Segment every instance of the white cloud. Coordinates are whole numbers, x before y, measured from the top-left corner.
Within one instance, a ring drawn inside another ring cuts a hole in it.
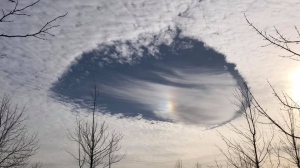
[[[42,26],[46,21],[68,11],[68,16],[57,22],[62,26],[52,32],[57,36],[46,41],[31,38],[23,39],[12,39],[0,38],[0,51],[7,56],[0,60],[0,94],[10,93],[16,102],[27,105],[28,111],[31,115],[30,124],[31,129],[39,131],[39,135],[41,147],[39,152],[35,159],[42,161],[45,168],[62,167],[72,167],[73,159],[64,151],[72,147],[66,136],[68,127],[72,129],[74,118],[70,111],[75,108],[68,104],[63,104],[50,98],[48,90],[51,86],[72,63],[78,57],[84,52],[96,48],[99,43],[115,40],[126,39],[136,39],[140,33],[156,34],[160,31],[178,25],[183,29],[183,33],[203,40],[207,45],[215,48],[226,55],[229,61],[236,63],[239,70],[247,79],[260,100],[267,103],[266,107],[270,107],[273,102],[266,91],[267,85],[265,81],[267,78],[278,87],[283,90],[290,89],[292,81],[286,76],[295,69],[297,63],[277,57],[279,50],[272,48],[259,48],[263,43],[262,39],[249,27],[243,17],[244,12],[259,28],[270,30],[272,25],[277,25],[284,29],[298,23],[299,9],[299,2],[294,0],[284,1],[249,1],[223,0],[219,1],[205,0],[200,2],[192,0],[168,0],[162,1],[150,0],[146,1],[140,0],[129,0],[125,1],[115,0],[92,0],[88,1],[74,0],[59,0],[49,1],[43,0],[35,7],[30,8],[30,13],[35,16],[25,19],[31,23],[27,25],[21,21],[17,21],[18,26],[0,25],[0,32],[11,33],[21,33],[26,30],[33,31]],[[176,159],[182,158],[188,167],[197,160],[201,162],[208,162],[214,159],[216,152],[211,141],[215,141],[215,134],[212,130],[203,132],[200,127],[181,124],[160,123],[152,124],[143,120],[133,119],[119,119],[108,115],[107,120],[111,127],[122,131],[125,136],[123,143],[124,148],[129,155],[121,167],[167,167],[171,167]],[[6,8],[6,3],[1,1],[0,6]],[[22,1],[22,6],[29,1]],[[207,158],[208,154],[213,157]]]
[[[228,72],[219,74],[212,73],[216,70],[194,68],[196,69],[178,69],[177,71],[178,77],[170,76],[164,74],[160,74],[162,78],[184,85],[188,85],[191,87],[181,87],[149,82],[130,78],[125,76],[115,76],[121,80],[123,85],[108,85],[100,86],[100,92],[111,95],[115,98],[133,102],[143,105],[144,110],[154,110],[156,116],[169,120],[190,124],[205,125],[215,125],[230,120],[236,114],[235,105],[231,104],[229,99],[233,97],[232,95],[234,88],[236,85],[235,79],[232,78]]]

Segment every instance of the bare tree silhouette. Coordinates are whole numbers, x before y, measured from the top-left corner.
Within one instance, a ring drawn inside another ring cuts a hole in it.
[[[235,95],[238,102],[236,104],[242,111],[244,117],[246,121],[246,126],[236,126],[232,124],[228,127],[233,132],[240,137],[240,141],[232,139],[230,139],[219,133],[222,139],[225,143],[228,149],[224,150],[219,147],[220,150],[226,158],[228,165],[237,168],[261,168],[266,162],[268,157],[271,153],[272,148],[271,143],[274,137],[274,133],[272,133],[271,137],[267,138],[263,135],[267,132],[262,131],[259,126],[259,122],[260,112],[256,109],[256,105],[250,90],[245,82],[243,88],[238,87],[237,95]]]
[[[24,106],[21,110],[18,105],[12,106],[10,97],[4,94],[0,107],[0,167],[7,168],[18,168],[25,167],[29,166],[29,158],[35,154],[36,154],[38,147],[37,134],[29,134],[25,123],[28,118],[29,117],[24,114],[25,110]],[[29,8],[35,6],[40,0],[34,2],[22,7],[19,6],[19,0],[9,0],[5,2],[14,4],[12,9],[8,11],[1,8],[2,16],[0,13],[0,24],[12,24],[14,20],[20,17],[30,17],[31,15],[27,12]],[[65,15],[60,15],[51,20],[46,22],[40,29],[36,31],[23,34],[10,34],[0,33],[0,37],[5,38],[23,38],[32,37],[44,40],[46,40],[48,36],[54,36],[54,34],[51,34],[50,30],[60,26],[57,24],[52,24],[57,20],[67,15],[67,13],[63,14]],[[30,166],[32,168],[40,168],[42,164],[37,163]],[[2,59],[6,54],[0,54]],[[3,0],[2,3],[6,1]]]
[[[11,100],[6,94],[2,99],[0,107],[0,167],[7,168],[12,168],[24,167],[28,165],[28,159],[35,154],[38,148],[37,144],[38,142],[36,138],[36,134],[29,134],[26,127],[26,121],[29,117],[24,114],[25,108],[19,108],[18,105],[12,106],[11,104]]]
[[[72,134],[69,130],[69,139],[77,143],[78,145],[78,153],[75,155],[69,152],[77,161],[80,168],[84,167],[95,168],[101,166],[104,168],[107,167],[111,168],[113,164],[120,162],[124,157],[126,155],[120,155],[116,153],[121,149],[120,144],[121,139],[122,141],[123,135],[115,131],[109,132],[107,124],[104,121],[99,124],[96,120],[96,111],[97,103],[99,99],[99,91],[96,85],[94,85],[94,89],[91,94],[92,100],[92,123],[85,121],[77,120],[77,127]]]
[[[295,133],[297,132],[291,133],[291,130],[290,130],[283,125],[268,114],[267,112],[254,97],[250,91],[251,96],[252,96],[254,101],[256,105],[256,108],[259,112],[261,114],[265,117],[282,132],[288,136],[292,137],[293,138],[300,139],[300,136]],[[281,104],[286,108],[290,110],[300,110],[299,105],[290,97],[285,93],[282,93],[284,98],[281,98],[275,90],[270,83],[269,84],[273,91],[274,96],[279,100],[280,104]],[[289,101],[294,103],[293,104],[289,103]]]
[[[299,130],[299,122],[298,124],[300,108],[299,104],[294,101],[290,96],[283,92],[281,96],[278,93],[269,82],[268,82],[272,90],[274,95],[283,107],[280,111],[281,111],[281,119],[283,119],[283,123],[275,119],[268,114],[266,110],[262,108],[262,107],[254,97],[250,91],[256,105],[256,108],[259,112],[261,114],[269,120],[272,125],[276,126],[283,135],[284,138],[281,138],[280,143],[275,151],[277,153],[278,159],[283,158],[291,164],[296,167],[300,167],[299,146],[299,142],[300,137]],[[297,50],[297,45],[299,44],[300,40],[294,39],[296,40],[291,40],[280,32],[275,26],[274,29],[276,34],[271,34],[260,30],[249,21],[245,14],[244,15],[246,20],[250,27],[254,29],[261,37],[269,43],[262,47],[269,46],[274,46],[286,51],[292,55],[284,56],[281,57],[289,58],[293,60],[300,61],[300,54]],[[298,39],[300,35],[298,28],[295,25],[294,27]]]
[[[296,167],[300,168],[300,148],[299,139],[296,138],[295,135],[296,132],[299,132],[299,122],[297,121],[299,118],[299,110],[296,110],[285,106],[282,110],[286,112],[288,115],[288,117],[282,116],[284,120],[285,125],[288,131],[291,136],[287,135],[288,134],[283,133],[283,138],[280,139],[280,143],[278,145],[278,149],[274,151],[276,151],[279,158],[282,158],[287,161],[295,167]],[[297,118],[294,117],[297,116]]]
[[[283,136],[285,138],[280,138],[280,142],[275,151],[278,157],[278,160],[283,159],[289,162],[294,166],[300,168],[300,153],[299,134],[299,123],[298,121],[300,109],[298,107],[299,105],[290,98],[287,94],[283,93],[283,98],[280,97],[272,86],[270,85],[272,89],[275,96],[283,107],[281,110],[281,119],[283,120],[283,124],[276,120],[271,117],[270,116],[262,107],[255,98],[252,94],[250,91],[250,93],[252,96],[256,105],[256,108],[260,114],[267,118],[270,122],[269,124],[275,125]]]

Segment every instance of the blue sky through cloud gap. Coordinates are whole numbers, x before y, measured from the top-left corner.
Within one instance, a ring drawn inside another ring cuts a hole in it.
[[[232,106],[228,105],[235,87],[242,81],[242,77],[235,68],[235,65],[227,62],[225,56],[205,46],[203,42],[187,37],[180,36],[180,30],[174,31],[169,30],[166,34],[169,34],[168,38],[169,42],[165,42],[165,37],[160,43],[161,37],[155,35],[153,39],[147,46],[141,44],[137,45],[143,37],[141,36],[138,42],[128,41],[116,41],[111,44],[105,44],[99,45],[99,48],[89,52],[84,53],[54,85],[51,90],[56,93],[56,96],[80,105],[85,108],[89,91],[94,81],[99,85],[101,95],[100,104],[102,111],[112,114],[118,114],[124,117],[141,117],[148,120],[152,120],[176,122],[181,122],[189,124],[196,124],[213,125],[222,123],[230,120],[238,116],[238,112],[233,110]]]

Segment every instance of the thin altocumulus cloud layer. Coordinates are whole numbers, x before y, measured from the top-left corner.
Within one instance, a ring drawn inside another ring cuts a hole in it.
[[[235,65],[226,61],[225,56],[205,46],[203,42],[187,37],[181,37],[180,33],[179,29],[162,32],[158,35],[153,36],[152,40],[147,45],[143,44],[144,40],[144,36],[140,34],[140,38],[137,42],[129,41],[117,41],[109,45],[101,44],[97,49],[83,54],[80,59],[75,62],[57,82],[52,89],[62,101],[74,102],[84,106],[88,96],[90,88],[95,81],[98,85],[101,95],[100,108],[111,114],[120,114],[126,117],[133,117],[140,116],[145,119],[162,121],[181,122],[189,124],[208,125],[218,125],[239,116],[239,111],[235,111],[234,104],[230,105],[230,99],[233,99],[233,91],[235,87],[242,87],[240,84],[243,79],[235,68]]]
[[[88,110],[73,102],[65,102],[53,96],[53,89],[62,83],[64,77],[72,79],[70,69],[79,70],[83,60],[89,61],[95,51],[103,51],[99,47],[115,46],[120,55],[115,55],[116,60],[127,63],[136,59],[129,57],[136,54],[139,59],[143,51],[141,47],[131,50],[130,46],[148,46],[148,52],[154,55],[162,51],[156,47],[164,43],[170,45],[174,40],[173,36],[160,36],[157,45],[149,45],[154,36],[169,29],[181,28],[183,36],[199,39],[205,44],[226,56],[227,61],[234,63],[237,69],[246,79],[259,100],[265,101],[267,106],[274,108],[267,87],[266,78],[283,90],[289,89],[293,82],[288,76],[299,66],[294,62],[276,57],[281,51],[273,48],[259,48],[266,43],[247,25],[243,14],[246,13],[249,19],[262,30],[271,30],[273,25],[281,29],[288,30],[298,23],[300,3],[296,0],[250,1],[222,0],[218,1],[206,0],[167,0],[163,1],[151,0],[108,0],[91,0],[87,1],[75,0],[43,0],[29,11],[32,16],[21,20],[17,19],[12,23],[0,25],[0,31],[4,33],[24,33],[39,29],[43,24],[57,16],[68,12],[68,16],[56,22],[62,26],[52,31],[56,36],[45,41],[33,38],[17,39],[0,38],[0,53],[6,55],[0,62],[0,94],[9,93],[18,104],[26,104],[30,118],[28,125],[31,131],[39,131],[40,149],[34,160],[43,162],[45,168],[62,167],[74,167],[74,160],[65,151],[77,147],[69,142],[67,136],[67,128],[72,128],[75,120],[74,113],[80,111],[80,115],[86,116]],[[164,122],[150,122],[138,117],[129,118],[106,114],[102,116],[112,128],[124,133],[123,148],[127,156],[119,167],[172,167],[175,160],[181,158],[186,166],[191,166],[197,161],[204,163],[213,162],[215,158],[220,157],[218,150],[214,148],[216,137],[214,130],[205,131],[198,126],[188,124]],[[147,89],[147,97],[152,91],[153,97],[145,98],[148,102],[153,101],[155,95],[160,101],[166,94],[159,95],[156,91],[164,88],[179,95],[187,88],[167,85],[131,78],[126,75],[123,80],[127,80],[126,90],[138,93],[142,89]],[[229,93],[237,78],[231,72],[220,67],[218,68],[211,67],[202,72],[201,79],[208,79],[218,84],[218,88],[223,88],[221,92],[225,95]],[[199,69],[188,70],[175,65],[176,72],[188,79],[199,80],[200,76],[196,75]],[[159,70],[155,75],[169,81],[186,85],[187,81]],[[12,8],[4,1],[0,1],[0,8]],[[226,114],[234,115],[236,108],[230,109],[230,102]],[[136,42],[144,36],[144,41],[139,40],[139,44],[126,44],[126,41]],[[142,95],[138,97],[130,97],[130,101],[138,101]],[[120,89],[111,89],[116,95],[121,93]],[[20,1],[21,6],[34,1]],[[224,78],[225,85],[220,87],[219,81]],[[56,91],[59,96],[72,96]],[[188,116],[181,116],[180,121],[184,122]],[[175,102],[187,103],[177,97]],[[79,97],[85,95],[74,89],[74,93],[80,93]],[[219,77],[212,79],[212,74]],[[100,67],[105,65],[98,61]],[[77,82],[70,81],[67,85]],[[139,85],[148,86],[144,88]]]

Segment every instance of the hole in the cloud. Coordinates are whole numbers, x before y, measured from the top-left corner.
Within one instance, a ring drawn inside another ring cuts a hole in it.
[[[182,122],[191,124],[216,125],[229,121],[240,114],[230,102],[234,88],[242,81],[242,77],[235,68],[235,65],[226,61],[225,56],[205,46],[204,43],[195,39],[180,36],[180,31],[168,31],[158,36],[155,36],[149,39],[143,36],[134,42],[130,41],[117,41],[110,44],[101,44],[98,49],[83,54],[58,81],[54,85],[52,89],[59,97],[64,97],[66,101],[71,101],[85,107],[86,100],[92,85],[95,79],[100,88],[101,94],[100,105],[108,112],[112,114],[121,114],[126,117],[132,117],[141,116],[145,119],[163,121]]]

